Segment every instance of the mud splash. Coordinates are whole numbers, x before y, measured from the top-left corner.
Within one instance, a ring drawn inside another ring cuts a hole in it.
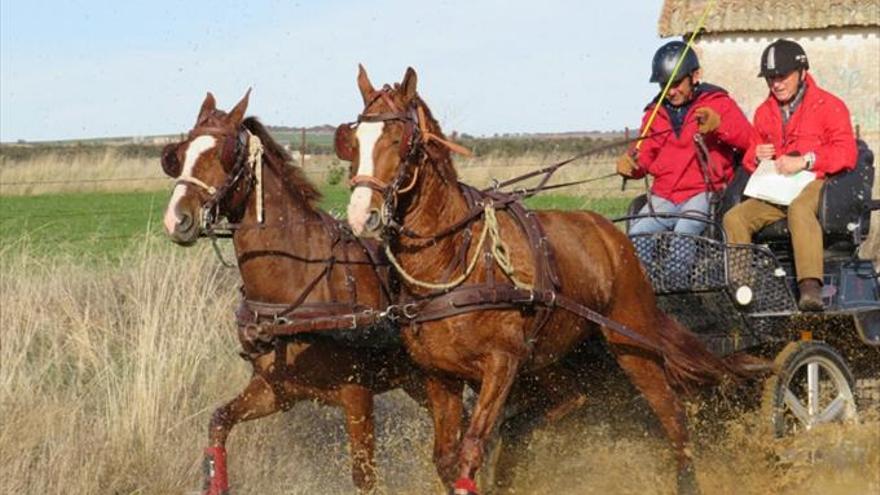
[[[694,447],[699,482],[706,495],[811,494],[835,495],[880,493],[880,417],[873,411],[857,425],[829,425],[791,439],[775,440],[760,432],[760,419],[755,412],[744,412],[715,425],[700,404],[692,405]],[[560,422],[537,429],[508,451],[517,461],[509,465],[510,487],[484,493],[551,495],[630,494],[674,494],[673,460],[661,431],[640,399],[627,398],[614,403],[591,404]],[[346,436],[338,410],[304,403],[282,416],[239,426],[229,445],[234,493],[354,494],[349,474]],[[380,475],[379,494],[446,494],[437,481],[431,461],[432,430],[427,413],[399,391],[377,398],[377,461]]]

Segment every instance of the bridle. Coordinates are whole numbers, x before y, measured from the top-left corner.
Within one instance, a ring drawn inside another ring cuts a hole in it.
[[[223,145],[220,162],[224,170],[228,170],[226,179],[220,187],[214,187],[193,176],[181,176],[181,165],[173,154],[181,143],[169,145],[163,150],[162,167],[166,174],[175,179],[174,186],[182,184],[194,186],[208,195],[208,199],[202,204],[202,223],[200,227],[200,236],[213,236],[217,227],[220,216],[225,216],[229,222],[235,221],[239,212],[243,211],[244,203],[252,191],[258,184],[261,171],[259,167],[250,163],[250,140],[253,136],[247,128],[241,126],[231,134],[228,128],[209,126],[199,126],[188,132],[187,141],[203,136],[221,137]],[[233,195],[236,191],[240,192],[237,202]],[[236,225],[230,223],[225,226],[227,229]]]
[[[409,192],[415,187],[419,174],[420,166],[426,161],[429,152],[426,145],[434,141],[459,154],[470,155],[469,150],[430,131],[428,127],[428,122],[423,105],[419,105],[419,98],[415,96],[406,108],[402,109],[393,101],[392,92],[400,87],[396,83],[395,86],[386,85],[380,90],[374,91],[366,105],[364,113],[359,114],[356,122],[345,123],[336,128],[334,140],[337,155],[341,160],[350,161],[354,160],[353,131],[361,122],[397,122],[403,124],[403,129],[398,150],[400,164],[397,174],[389,183],[376,177],[367,175],[354,175],[349,182],[350,189],[360,186],[369,188],[382,196],[382,206],[378,213],[383,236],[387,235],[389,230],[400,231],[402,227],[393,216],[396,211],[400,196]],[[381,99],[389,110],[384,112],[368,113],[368,109]]]

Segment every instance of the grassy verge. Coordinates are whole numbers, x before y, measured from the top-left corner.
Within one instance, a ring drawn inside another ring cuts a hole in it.
[[[168,198],[168,192],[119,193],[72,193],[29,196],[0,196],[0,247],[5,251],[18,247],[39,255],[67,255],[76,258],[114,256],[144,239],[160,234],[163,210]]]
[[[38,255],[63,255],[75,258],[116,258],[127,249],[142,243],[146,239],[162,235],[161,219],[169,196],[167,191],[120,193],[94,192],[51,194],[28,196],[0,196],[0,248],[3,252],[26,251]],[[530,207],[540,209],[590,209],[607,216],[615,216],[622,213],[628,200],[624,198],[590,198],[560,195],[545,195],[529,199],[527,203]],[[349,192],[343,186],[328,186],[323,189],[324,196],[321,207],[338,215],[344,214]]]

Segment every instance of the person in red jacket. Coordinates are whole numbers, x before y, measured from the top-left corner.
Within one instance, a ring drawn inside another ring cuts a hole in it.
[[[779,38],[763,51],[759,76],[766,80],[770,93],[765,101],[756,110],[754,118],[757,139],[746,152],[743,164],[751,173],[762,160],[774,160],[776,171],[786,176],[805,170],[815,173],[815,179],[806,186],[787,208],[754,198],[742,202],[725,215],[722,223],[729,243],[750,243],[753,233],[780,219],[787,218],[792,241],[799,292],[799,308],[805,311],[820,311],[824,309],[821,293],[823,274],[823,235],[818,219],[818,208],[821,189],[826,176],[855,168],[857,149],[848,109],[840,99],[819,87],[808,72],[809,66],[807,55],[798,43]]]
[[[751,142],[753,130],[745,115],[726,91],[719,87],[700,81],[701,71],[697,55],[682,41],[671,41],[658,49],[654,56],[650,81],[658,83],[662,89],[674,77],[663,102],[658,102],[660,94],[646,107],[642,123],[642,133],[652,136],[643,141],[640,148],[630,150],[618,159],[617,172],[626,178],[640,178],[649,173],[654,179],[649,202],[638,214],[647,215],[656,213],[690,215],[708,218],[713,193],[720,193],[733,177],[734,153],[738,150],[745,151]],[[708,225],[705,221],[653,216],[634,220],[629,229],[629,235],[668,231],[697,235]],[[649,129],[645,130],[654,108],[657,104],[661,105]],[[684,57],[677,72],[673,74],[676,65],[684,51]],[[701,139],[705,148],[697,144]]]

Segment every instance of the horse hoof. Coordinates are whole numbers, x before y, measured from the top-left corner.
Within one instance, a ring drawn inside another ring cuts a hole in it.
[[[454,485],[452,493],[454,495],[478,495],[477,488],[475,481],[469,478],[460,478]]]
[[[205,449],[203,464],[204,480],[202,495],[229,495],[228,480],[226,466],[226,452],[224,447],[210,447]]]
[[[695,474],[694,469],[692,465],[689,465],[679,470],[677,477],[677,495],[700,495],[701,493]]]

